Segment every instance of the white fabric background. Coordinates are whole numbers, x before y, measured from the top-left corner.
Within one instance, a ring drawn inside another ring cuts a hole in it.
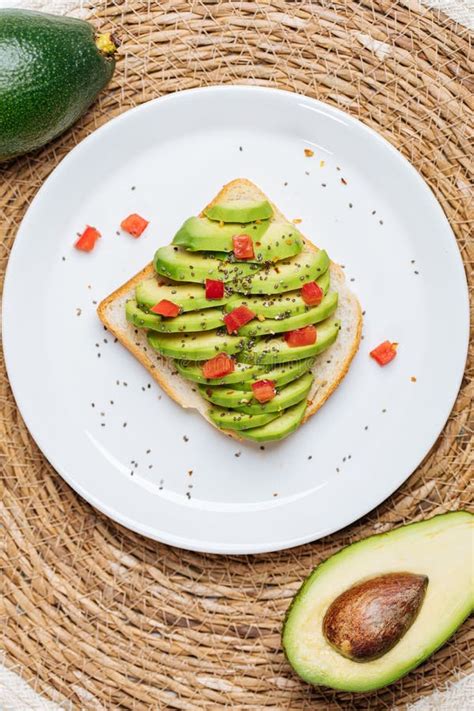
[[[0,664],[0,711],[73,711],[71,704],[57,703],[46,700],[35,691],[34,687],[26,683],[19,675]],[[449,685],[446,689],[442,689],[410,706],[408,711],[468,711],[474,708],[474,674]],[[86,17],[88,13],[86,6],[90,3],[79,0],[0,0],[0,8],[13,7],[21,7],[52,12],[58,14],[69,14],[78,17]],[[420,0],[420,5],[443,11],[454,20],[474,30],[474,0]],[[99,711],[109,711],[93,699],[87,698],[89,708],[95,708]],[[372,42],[376,53],[379,44],[367,37],[368,45]]]

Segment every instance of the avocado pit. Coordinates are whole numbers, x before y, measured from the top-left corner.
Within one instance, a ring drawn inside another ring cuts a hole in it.
[[[323,619],[323,633],[329,644],[345,657],[357,662],[371,661],[384,655],[398,643],[412,625],[418,614],[424,599],[428,583],[428,576],[402,572],[381,575],[354,585],[336,598],[329,607]]]

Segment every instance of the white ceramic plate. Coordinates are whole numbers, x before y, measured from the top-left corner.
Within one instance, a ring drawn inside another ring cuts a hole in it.
[[[448,417],[460,385],[468,342],[468,301],[464,271],[452,231],[438,203],[417,172],[395,149],[370,129],[336,109],[298,95],[261,88],[217,87],[180,93],[149,102],[110,121],[72,151],[47,180],[30,207],[17,236],[7,272],[3,309],[4,345],[11,384],[24,420],[42,451],[64,479],[91,504],[120,523],[147,536],[188,549],[221,553],[253,553],[281,549],[310,541],[348,525],[386,498],[406,479],[430,449]],[[287,440],[271,445],[238,444],[217,432],[198,415],[175,404],[154,384],[142,366],[104,331],[96,315],[96,304],[149,261],[157,247],[168,243],[184,219],[200,210],[225,182],[243,176],[256,182],[289,218],[302,218],[301,230],[342,265],[366,312],[363,342],[346,379],[320,412]],[[116,231],[122,218],[136,211],[152,222],[139,241]],[[369,350],[385,339],[400,342],[397,359],[382,369],[368,355]],[[99,228],[103,236],[92,254],[79,253],[72,244],[87,223]],[[303,148],[312,148],[315,156],[306,158]]]

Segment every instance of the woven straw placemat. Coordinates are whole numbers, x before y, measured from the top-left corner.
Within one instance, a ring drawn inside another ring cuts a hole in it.
[[[469,475],[473,468],[471,363],[447,427],[421,466],[392,497],[363,520],[334,536],[290,551],[250,557],[211,556],[182,551],[138,537],[96,512],[66,485],[45,460],[30,437],[15,406],[3,366],[0,375],[1,514],[4,522],[2,641],[6,663],[44,695],[74,709],[207,709],[223,706],[234,709],[399,709],[469,671],[472,636],[468,623],[422,667],[398,683],[376,694],[356,696],[309,688],[292,674],[280,650],[280,628],[289,600],[312,567],[342,546],[374,532],[470,504]],[[252,83],[304,93],[344,109],[381,133],[417,167],[440,201],[455,232],[468,271],[472,272],[472,197],[470,193],[474,87],[468,30],[414,2],[362,1],[284,2],[171,1],[156,3],[118,0],[95,4],[96,24],[114,30],[122,41],[118,66],[112,85],[74,129],[43,150],[0,168],[0,225],[2,277],[18,225],[37,189],[69,149],[100,125],[130,107],[172,91],[218,83]],[[433,334],[433,348],[447,326],[440,323],[440,333]]]

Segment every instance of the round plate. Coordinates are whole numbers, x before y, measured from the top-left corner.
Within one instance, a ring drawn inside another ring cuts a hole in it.
[[[3,304],[4,345],[10,381],[21,413],[36,442],[60,475],[93,506],[127,527],[160,541],[194,550],[221,553],[253,553],[277,550],[310,541],[346,526],[388,497],[412,472],[436,440],[454,403],[464,368],[468,338],[468,305],[465,275],[454,237],[440,206],[417,172],[392,146],[367,127],[338,110],[297,94],[252,87],[213,87],[174,94],[143,105],[109,122],[70,152],[41,188],[21,225],[8,265]],[[271,445],[238,444],[209,426],[196,412],[184,410],[166,396],[137,361],[103,329],[95,313],[98,302],[150,261],[157,247],[169,243],[185,217],[198,213],[227,180],[245,176],[259,185],[290,219],[301,218],[301,230],[341,264],[365,311],[364,340],[345,380],[317,415],[285,441]],[[367,354],[385,339],[400,342],[397,359],[382,369]],[[121,219],[135,211],[151,221],[140,240],[118,232]],[[79,253],[72,245],[86,224],[97,226],[103,236],[92,253]]]

